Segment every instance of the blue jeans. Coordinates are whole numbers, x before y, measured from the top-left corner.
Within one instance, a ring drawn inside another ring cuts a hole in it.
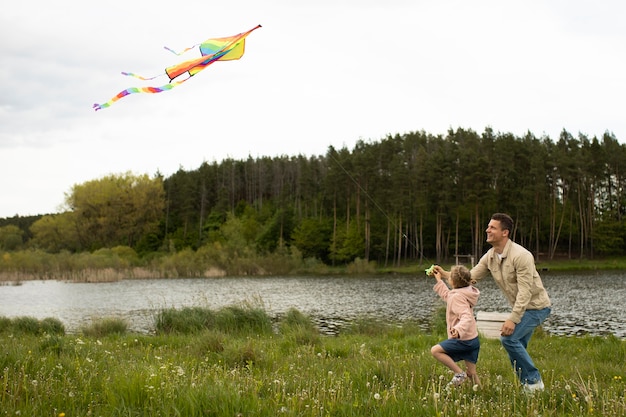
[[[526,349],[534,330],[550,315],[551,309],[548,307],[540,310],[526,310],[521,319],[520,323],[516,324],[513,334],[509,336],[501,336],[501,343],[507,352],[512,365],[519,379],[522,384],[534,384],[541,380],[540,374],[533,362]]]

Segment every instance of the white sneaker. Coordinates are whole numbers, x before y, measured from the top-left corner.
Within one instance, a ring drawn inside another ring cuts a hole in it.
[[[451,381],[450,381],[448,385],[451,386],[459,386],[465,381],[467,376],[465,372],[463,372],[455,374]]]
[[[532,394],[536,392],[540,392],[544,390],[545,387],[543,382],[544,381],[540,380],[539,381],[533,384],[523,384],[523,389],[525,393]]]

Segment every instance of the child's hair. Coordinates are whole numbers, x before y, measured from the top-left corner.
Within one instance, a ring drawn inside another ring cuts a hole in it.
[[[470,272],[468,268],[462,265],[459,265],[451,267],[450,274],[451,284],[456,288],[461,288],[469,286],[471,284],[475,284],[475,280],[472,280]]]

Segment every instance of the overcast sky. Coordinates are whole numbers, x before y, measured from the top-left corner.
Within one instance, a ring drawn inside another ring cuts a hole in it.
[[[236,2],[213,1],[107,0],[35,0],[6,2],[0,14],[0,217],[23,216],[58,212],[72,186],[113,174],[130,173],[168,176],[180,169],[193,170],[205,162],[266,156],[324,155],[329,146],[352,148],[358,139],[377,141],[391,134],[421,131],[437,135],[461,127],[482,133],[486,127],[520,136],[528,132],[556,140],[561,131],[600,137],[608,130],[623,144],[626,140],[626,3],[622,0],[429,1],[417,0],[244,0]],[[120,75],[121,70],[150,76],[162,73],[165,67],[196,56],[197,49],[180,58],[164,50],[164,45],[178,51],[208,38],[231,36],[258,25],[263,25],[246,39],[246,53],[240,61],[218,62],[176,89],[159,94],[134,94],[96,113],[91,105],[105,102],[127,87],[164,85],[168,78],[145,82]]]

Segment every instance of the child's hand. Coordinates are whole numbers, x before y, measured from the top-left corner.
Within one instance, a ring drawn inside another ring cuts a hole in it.
[[[438,277],[436,276],[440,277],[437,279],[449,279],[450,272],[444,270],[441,266],[437,265],[434,265],[430,268],[432,268],[432,275]]]
[[[450,330],[452,331],[451,332],[452,338],[459,338],[459,334],[457,330],[454,328]]]
[[[437,281],[440,281],[442,279],[442,275],[440,270],[435,269],[432,273],[432,277],[433,275]]]

